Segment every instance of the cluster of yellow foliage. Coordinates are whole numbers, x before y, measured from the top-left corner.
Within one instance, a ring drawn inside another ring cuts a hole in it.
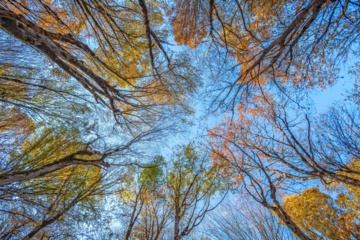
[[[335,198],[322,192],[317,188],[310,188],[299,194],[288,196],[283,199],[284,208],[296,224],[313,239],[323,239],[323,237],[331,239],[348,239],[353,237],[360,238],[359,208],[360,200],[350,193],[342,194],[338,194]]]

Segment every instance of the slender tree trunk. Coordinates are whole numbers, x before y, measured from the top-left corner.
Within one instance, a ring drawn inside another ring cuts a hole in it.
[[[142,209],[144,203],[143,202],[141,198],[141,194],[142,192],[140,188],[140,192],[137,194],[134,207],[133,206],[133,211],[132,211],[128,227],[125,235],[124,240],[126,240],[130,239],[131,233],[135,223]],[[137,209],[139,202],[140,204],[140,205],[139,209]]]
[[[175,214],[174,229],[174,240],[179,240],[181,239],[179,227],[181,226],[179,226],[180,222],[179,212],[177,209]]]

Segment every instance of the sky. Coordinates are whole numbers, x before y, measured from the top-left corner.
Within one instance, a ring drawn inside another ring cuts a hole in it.
[[[321,90],[313,94],[312,99],[314,103],[317,113],[320,114],[324,113],[328,110],[330,106],[336,102],[344,102],[347,96],[347,91],[351,91],[352,84],[349,82],[342,80],[336,84],[324,90]]]
[[[314,103],[317,113],[320,114],[324,113],[328,110],[330,106],[336,102],[340,103],[345,101],[349,94],[349,93],[353,87],[355,81],[352,75],[348,73],[351,67],[355,65],[356,59],[354,55],[340,67],[339,80],[338,78],[337,83],[332,86],[328,86],[325,90],[319,90],[310,95]]]

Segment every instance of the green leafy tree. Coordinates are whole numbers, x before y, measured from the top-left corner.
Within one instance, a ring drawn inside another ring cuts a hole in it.
[[[130,179],[124,189],[120,190],[121,202],[127,206],[125,211],[130,213],[128,217],[123,221],[128,225],[124,238],[128,239],[132,237],[143,239],[162,239],[166,238],[181,239],[191,233],[195,228],[201,224],[206,215],[216,207],[222,201],[222,194],[225,189],[225,185],[215,169],[210,165],[209,158],[204,154],[203,156],[193,145],[188,145],[180,148],[173,157],[171,162],[165,162],[164,157],[156,157],[152,163],[146,165],[137,176],[135,171],[129,172],[129,176],[136,176]]]
[[[173,211],[172,217],[173,219],[173,239],[181,239],[185,236],[189,235],[191,231],[201,223],[208,212],[214,209],[217,205],[211,200],[214,200],[216,194],[224,186],[215,168],[210,165],[208,156],[201,154],[193,145],[187,145],[178,151],[175,156],[172,168],[168,173],[166,185],[168,189],[168,196],[171,200]]]

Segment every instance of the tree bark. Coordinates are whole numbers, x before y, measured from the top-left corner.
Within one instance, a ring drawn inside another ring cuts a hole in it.
[[[41,177],[69,166],[80,165],[90,165],[98,167],[102,166],[106,167],[109,165],[102,160],[86,160],[76,159],[74,154],[63,158],[62,159],[35,169],[28,170],[24,171],[14,172],[0,175],[0,186],[6,185],[11,183],[24,181]]]
[[[0,28],[12,36],[37,49],[44,54],[50,59],[78,81],[89,91],[93,94],[96,100],[100,100],[103,104],[107,105],[105,101],[101,97],[109,98],[112,110],[116,110],[113,105],[115,100],[122,101],[120,100],[126,101],[124,97],[119,92],[116,88],[110,85],[101,77],[85,66],[85,64],[47,36],[50,34],[42,35],[47,32],[25,19],[19,22],[17,15],[5,9],[0,7]],[[83,74],[85,73],[91,79],[89,79]],[[26,20],[26,24],[22,22]],[[31,28],[35,26],[35,30]]]
[[[286,226],[290,228],[292,232],[302,240],[312,240],[294,223],[289,215],[283,210],[281,206],[277,206],[279,207],[270,207],[283,222]]]

